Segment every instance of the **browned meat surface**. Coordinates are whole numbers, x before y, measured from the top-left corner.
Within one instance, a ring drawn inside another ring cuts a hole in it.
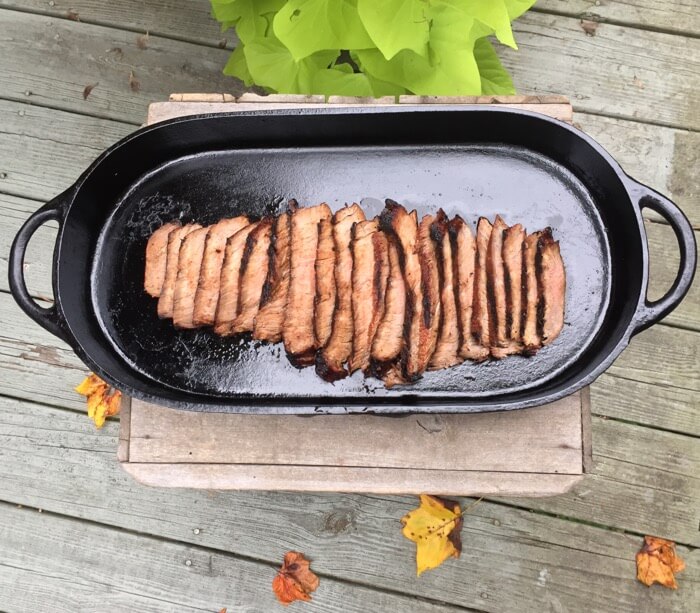
[[[502,256],[503,244],[503,235],[507,227],[501,216],[496,216],[489,241],[487,259],[487,289],[491,306],[490,314],[490,341],[491,347],[504,347],[507,341],[506,336],[506,293],[504,269]],[[496,356],[492,350],[492,355]]]
[[[159,297],[164,283],[166,271],[168,238],[171,232],[180,227],[180,222],[170,222],[160,227],[152,234],[147,243],[146,250],[146,257],[144,281],[144,288],[148,294],[155,298]]]
[[[353,257],[352,281],[353,342],[351,355],[348,361],[348,368],[351,373],[357,370],[368,372],[373,341],[384,310],[385,294],[389,270],[386,240],[383,234],[378,231],[378,219],[359,222],[353,225],[351,249]]]
[[[275,219],[271,243],[270,260],[267,279],[263,288],[260,309],[255,319],[253,338],[273,342],[279,342],[282,338],[282,333],[288,294],[290,274],[290,235],[291,229],[289,213],[283,213]]]
[[[534,354],[541,345],[541,341],[537,326],[538,314],[539,294],[536,269],[537,247],[541,232],[536,232],[527,236],[523,244],[523,316],[521,325],[522,333],[522,341],[526,352]]]
[[[255,318],[258,312],[263,288],[268,273],[270,240],[272,225],[272,219],[265,217],[247,237],[246,244],[241,261],[239,277],[239,298],[237,310],[238,314],[231,325],[231,334],[253,331]]]
[[[235,218],[225,219],[210,227],[206,239],[199,281],[194,301],[193,322],[196,326],[209,325],[215,323],[217,305],[219,300],[221,273],[227,239],[249,224],[249,220],[244,215]]]
[[[333,234],[333,223],[330,218],[321,220],[318,225],[318,247],[315,265],[316,280],[316,290],[314,323],[317,348],[325,346],[331,334],[336,302],[335,261],[335,248]]]
[[[455,295],[460,335],[460,343],[459,354],[460,358],[482,361],[489,357],[489,349],[481,345],[474,336],[472,318],[474,299],[476,252],[476,243],[472,231],[461,217],[457,215],[450,222],[450,232],[453,254],[453,273],[455,285]]]
[[[171,318],[173,314],[173,308],[175,284],[178,270],[179,254],[182,241],[191,232],[200,228],[200,224],[189,224],[171,231],[168,237],[165,277],[158,302],[158,316],[161,318]]]
[[[486,218],[480,218],[477,225],[475,274],[474,289],[474,299],[472,313],[472,329],[477,342],[484,347],[491,347],[490,322],[490,309],[487,278],[487,258],[492,226]]]
[[[450,367],[463,361],[459,355],[460,337],[456,304],[452,246],[450,236],[447,215],[440,209],[432,225],[431,232],[436,245],[440,287],[440,301],[442,313],[436,347],[429,364],[430,370],[435,370]]]
[[[217,306],[214,330],[217,334],[227,336],[232,334],[231,327],[238,313],[241,264],[248,237],[253,230],[259,225],[257,221],[246,226],[227,239],[221,271],[220,288],[220,294]]]
[[[283,338],[286,351],[292,363],[300,367],[313,363],[316,348],[314,329],[314,303],[316,292],[315,262],[318,244],[318,225],[320,221],[331,217],[331,211],[326,203],[307,208],[300,208],[292,212],[291,223],[291,271],[288,303],[283,330]]]
[[[200,228],[189,233],[182,242],[179,253],[177,274],[173,296],[173,324],[178,328],[189,329],[197,327],[193,322],[193,315],[195,296],[200,276],[200,271],[206,238],[208,232],[208,228]]]
[[[352,254],[350,246],[353,225],[364,220],[365,216],[359,205],[354,204],[337,211],[333,217],[333,233],[336,257],[335,270],[336,296],[336,304],[331,335],[326,344],[318,353],[316,357],[316,373],[327,381],[335,381],[348,375],[344,365],[349,357],[352,350],[353,327],[352,310]]]
[[[503,257],[505,273],[505,280],[507,289],[506,332],[509,340],[521,345],[522,294],[523,252],[523,245],[526,235],[525,231],[521,224],[517,224],[505,230],[503,246]]]
[[[438,263],[439,257],[435,242],[432,237],[432,227],[435,217],[431,215],[426,215],[421,220],[418,231],[419,245],[419,257],[421,269],[421,282],[423,306],[423,314],[419,353],[419,371],[421,375],[427,368],[436,347],[439,332],[442,306],[440,300],[440,284]]]
[[[389,269],[383,314],[374,338],[371,355],[374,373],[380,377],[390,363],[398,359],[403,343],[403,333],[406,310],[406,288],[397,247],[393,239],[386,238],[387,253]]]
[[[538,243],[537,268],[540,293],[539,316],[541,338],[544,345],[551,343],[560,333],[563,327],[566,285],[564,265],[560,254],[559,241],[554,241],[550,227],[543,231]]]
[[[415,381],[422,372],[420,358],[421,331],[423,330],[423,294],[421,280],[421,264],[419,254],[417,216],[415,210],[409,214],[403,206],[391,200],[387,200],[385,208],[380,216],[380,226],[383,231],[392,236],[395,241],[403,271],[406,294],[406,314],[403,335],[403,345],[399,364],[389,370],[384,377],[385,386],[390,387],[397,384]]]

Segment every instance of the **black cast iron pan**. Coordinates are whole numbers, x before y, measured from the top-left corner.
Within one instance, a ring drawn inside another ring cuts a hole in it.
[[[179,118],[140,130],[111,147],[66,191],[35,213],[23,226],[12,245],[9,282],[15,299],[30,317],[68,343],[91,369],[121,390],[142,399],[190,410],[268,413],[361,412],[472,412],[522,408],[556,400],[590,383],[610,365],[636,333],[658,321],[678,305],[690,287],[696,263],[696,247],[691,226],[681,211],[667,198],[628,177],[599,144],[571,126],[532,112],[479,107],[406,107],[272,111]],[[279,211],[292,196],[305,205],[326,201],[334,208],[361,198],[370,214],[388,196],[421,213],[442,208],[473,223],[480,216],[503,215],[508,223],[521,222],[531,231],[552,225],[567,269],[567,304],[565,326],[559,338],[532,358],[513,356],[498,362],[464,365],[429,374],[413,386],[385,390],[380,382],[357,375],[331,385],[319,379],[311,369],[297,370],[285,360],[281,346],[219,338],[207,330],[179,331],[157,317],[155,302],[143,292],[144,247],[149,234],[172,218],[208,224],[237,213],[258,216]],[[641,208],[656,209],[674,228],[680,251],[680,268],[674,284],[660,301],[646,300],[649,258]],[[22,271],[25,248],[34,230],[50,219],[61,225],[54,253],[54,307],[40,308],[28,295]]]

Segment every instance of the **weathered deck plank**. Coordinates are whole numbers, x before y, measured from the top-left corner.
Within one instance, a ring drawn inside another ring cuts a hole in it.
[[[9,501],[125,529],[275,563],[284,550],[296,547],[314,558],[314,567],[324,575],[426,598],[448,599],[455,604],[490,611],[521,611],[524,598],[533,610],[549,610],[553,601],[563,610],[576,611],[582,601],[595,611],[688,610],[699,576],[695,553],[679,548],[689,567],[681,577],[682,588],[676,592],[646,589],[635,580],[634,557],[641,538],[486,502],[478,504],[466,515],[462,538],[467,545],[461,560],[447,562],[440,570],[414,579],[413,546],[401,536],[398,518],[415,505],[414,497],[388,497],[176,490],[151,489],[134,483],[114,462],[116,423],[98,432],[81,414],[0,398],[0,477],[6,486],[3,498]],[[646,442],[657,447],[637,476],[639,480],[651,465],[672,475],[688,470],[697,454],[681,458],[686,448],[649,430]],[[680,522],[675,512],[651,526],[654,533],[679,540],[695,538],[695,521],[687,512]],[[630,509],[629,524],[647,509],[661,504],[662,494],[653,490],[640,503],[615,497],[620,511]],[[620,428],[606,437],[603,431],[611,424],[597,419],[595,437],[604,441],[603,454],[616,436],[629,437],[640,428],[617,424]],[[89,531],[82,533],[86,551],[99,547],[102,533],[93,539]],[[679,493],[689,505],[697,507],[697,490]],[[150,540],[142,537],[134,556],[139,557],[142,546],[150,551]],[[597,500],[598,482],[591,482],[590,501]],[[167,573],[175,573],[181,566],[166,564]],[[150,594],[137,580],[135,592]],[[631,461],[626,444],[624,465]],[[621,493],[629,486],[613,483]],[[63,539],[57,538],[63,555]],[[178,551],[193,551],[184,545]],[[674,454],[671,462],[664,454]],[[16,522],[0,522],[13,527]]]

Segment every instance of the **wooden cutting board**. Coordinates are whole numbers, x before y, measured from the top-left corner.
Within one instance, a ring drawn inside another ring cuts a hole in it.
[[[128,398],[123,401],[118,458],[125,470],[143,484],[162,487],[385,493],[428,493],[461,495],[548,496],[565,492],[583,477],[591,464],[590,403],[587,389],[547,406],[510,412],[458,415],[439,414],[386,417],[370,415],[322,416],[263,416],[179,411]],[[393,98],[374,100],[334,97],[327,101],[317,96],[256,96],[248,93],[236,99],[226,94],[172,94],[169,101],[150,104],[147,124],[183,115],[276,108],[356,106],[362,104],[396,104]],[[535,111],[572,122],[572,107],[562,96],[532,96],[452,98],[402,96],[398,104],[495,104]]]

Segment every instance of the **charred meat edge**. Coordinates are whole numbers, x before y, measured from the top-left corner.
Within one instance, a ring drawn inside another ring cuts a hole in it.
[[[146,258],[144,280],[144,288],[147,293],[153,297],[159,298],[164,282],[166,273],[168,238],[171,232],[182,226],[179,222],[175,221],[167,223],[159,228],[152,234],[147,243],[146,250]]]
[[[476,242],[472,231],[463,219],[457,214],[450,222],[449,226],[453,259],[453,274],[455,282],[455,297],[460,333],[460,345],[459,354],[461,358],[482,361],[489,357],[489,349],[479,344],[472,331],[472,318],[475,289]]]
[[[214,329],[216,333],[225,336],[232,335],[231,326],[238,313],[240,282],[240,272],[243,253],[247,243],[247,239],[251,232],[258,226],[258,222],[253,222],[228,238],[225,249],[224,258],[221,270],[220,291],[220,296],[218,301]]]
[[[261,220],[257,227],[248,236],[242,258],[239,279],[239,298],[236,317],[231,326],[231,331],[233,334],[253,331],[255,318],[258,312],[264,283],[267,277],[269,261],[269,251],[272,219],[268,217]]]
[[[490,324],[490,312],[487,277],[487,258],[492,226],[488,219],[481,217],[477,224],[476,247],[476,255],[474,283],[474,292],[472,314],[472,330],[475,338],[479,344],[485,347],[491,347]]]
[[[336,302],[335,261],[335,248],[333,236],[333,226],[332,219],[321,219],[318,225],[318,247],[315,265],[316,285],[316,294],[314,304],[314,328],[317,348],[325,346],[331,334]]]
[[[431,227],[431,235],[436,245],[439,275],[440,301],[442,307],[437,344],[429,364],[429,369],[434,370],[450,367],[463,362],[459,355],[460,337],[456,304],[452,248],[447,217],[442,209],[440,209]]]
[[[385,384],[389,388],[399,384],[415,382],[421,374],[419,353],[420,349],[421,333],[423,329],[423,302],[421,278],[421,265],[419,252],[417,214],[415,210],[409,214],[403,206],[387,198],[385,208],[380,215],[380,228],[395,240],[403,273],[406,290],[406,312],[403,330],[403,342],[399,361],[387,369],[383,379]]]
[[[210,227],[206,239],[202,264],[199,275],[199,281],[195,296],[193,316],[193,324],[198,325],[210,325],[215,323],[217,305],[219,300],[221,273],[227,239],[249,224],[248,218],[244,216],[237,217],[223,220]]]
[[[287,311],[283,329],[283,341],[290,361],[297,367],[307,366],[313,363],[316,348],[314,329],[314,302],[316,290],[315,263],[318,244],[318,223],[323,219],[331,217],[331,211],[326,203],[307,208],[300,208],[292,212],[291,227],[291,272]]]
[[[541,232],[536,232],[527,236],[523,244],[523,276],[522,321],[521,326],[524,351],[529,354],[535,353],[541,345],[541,340],[538,330],[538,318],[539,292],[536,267],[537,253],[537,247]]]
[[[275,219],[273,233],[270,245],[270,261],[268,267],[268,275],[262,292],[260,309],[255,319],[253,338],[276,343],[281,340],[287,302],[290,277],[290,238],[291,230],[289,213],[283,213]]]
[[[538,249],[536,263],[540,300],[538,307],[538,317],[539,333],[544,345],[551,343],[560,333],[563,327],[564,321],[566,283],[564,265],[560,254],[559,241],[554,241],[550,228],[546,228],[542,233],[538,241]]]
[[[166,269],[164,281],[158,303],[158,316],[163,319],[168,318],[172,318],[174,302],[174,292],[177,275],[180,248],[183,240],[189,233],[200,228],[200,224],[188,224],[172,231],[168,237]]]
[[[197,230],[189,233],[182,242],[178,262],[178,268],[173,296],[173,323],[176,328],[191,329],[197,327],[193,322],[193,315],[195,296],[200,276],[200,272],[208,228],[200,228]]]
[[[334,314],[331,334],[324,348],[318,351],[316,358],[316,373],[326,381],[334,381],[344,378],[348,373],[344,366],[352,350],[353,327],[352,302],[352,254],[350,245],[352,228],[354,224],[365,220],[364,211],[355,203],[336,212],[333,218],[333,235],[336,255],[335,272],[334,276],[336,285],[336,305]]]
[[[399,357],[403,343],[403,333],[406,310],[406,287],[400,262],[398,249],[394,239],[388,235],[382,233],[386,240],[389,273],[385,295],[385,302],[383,314],[375,335],[372,350],[372,374],[378,378],[382,378],[390,364]]]

